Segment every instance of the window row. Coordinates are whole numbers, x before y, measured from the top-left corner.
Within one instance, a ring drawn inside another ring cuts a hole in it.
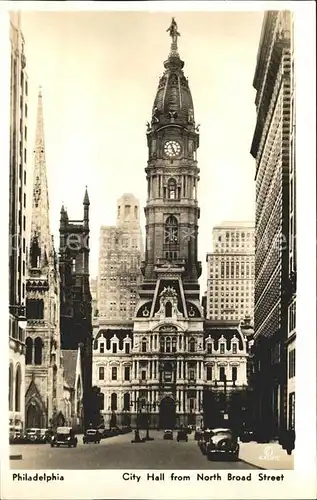
[[[290,379],[294,377],[295,377],[295,353],[296,349],[295,348],[289,351],[288,362],[288,378]]]

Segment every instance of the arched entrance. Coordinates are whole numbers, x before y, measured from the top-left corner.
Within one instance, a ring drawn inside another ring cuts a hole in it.
[[[33,402],[28,406],[26,413],[26,427],[29,428],[43,428],[42,421],[42,413],[40,408],[37,403]]]
[[[176,407],[174,399],[168,396],[166,396],[161,400],[159,412],[159,429],[174,429],[176,424]]]

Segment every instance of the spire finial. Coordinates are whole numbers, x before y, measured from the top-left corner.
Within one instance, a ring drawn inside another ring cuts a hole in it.
[[[170,35],[172,39],[171,50],[170,56],[173,55],[174,55],[178,56],[177,49],[178,49],[177,44],[177,38],[182,35],[178,32],[178,27],[174,17],[172,17],[172,20],[170,26],[166,31],[169,32]]]
[[[42,86],[39,86],[38,91],[38,97],[42,97]]]

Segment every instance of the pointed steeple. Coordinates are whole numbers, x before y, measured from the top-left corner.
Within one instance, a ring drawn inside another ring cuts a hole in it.
[[[49,221],[49,204],[45,153],[44,130],[43,112],[42,91],[40,87],[38,95],[38,101],[34,159],[33,186],[31,226],[30,251],[30,266],[39,268],[47,264],[47,258],[49,262],[52,255],[52,244]],[[33,254],[36,253],[36,258]]]
[[[90,204],[90,202],[88,194],[87,186],[86,185],[85,193],[84,197],[83,204],[89,206]]]

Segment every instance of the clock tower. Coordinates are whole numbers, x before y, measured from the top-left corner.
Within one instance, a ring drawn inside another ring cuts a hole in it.
[[[193,102],[188,82],[183,72],[184,63],[179,56],[177,42],[179,35],[174,17],[168,30],[172,39],[169,56],[164,63],[164,72],[160,79],[153,105],[151,123],[147,123],[147,133],[148,159],[145,171],[147,180],[147,200],[145,209],[146,223],[146,239],[145,260],[142,267],[144,280],[139,293],[140,299],[135,312],[133,335],[132,397],[135,402],[143,401],[145,406],[152,411],[152,425],[162,428],[172,428],[178,425],[198,422],[202,405],[204,369],[203,364],[204,325],[203,312],[200,302],[198,279],[201,273],[201,265],[197,257],[197,248],[199,209],[197,198],[197,188],[199,176],[196,154],[199,144],[198,127],[195,123]]]
[[[152,111],[152,118],[147,130],[148,162],[146,170],[148,191],[145,211],[146,219],[146,254],[144,270],[145,280],[156,280],[156,273],[155,268],[159,260],[175,264],[183,263],[184,271],[182,275],[185,282],[196,282],[201,273],[201,266],[197,258],[197,248],[199,209],[197,199],[197,187],[199,179],[199,173],[196,154],[199,144],[199,138],[198,129],[195,125],[193,102],[188,82],[183,72],[184,63],[178,54],[177,41],[179,33],[173,22],[169,30],[172,38],[171,50],[168,58],[164,63],[165,70],[160,79]]]

